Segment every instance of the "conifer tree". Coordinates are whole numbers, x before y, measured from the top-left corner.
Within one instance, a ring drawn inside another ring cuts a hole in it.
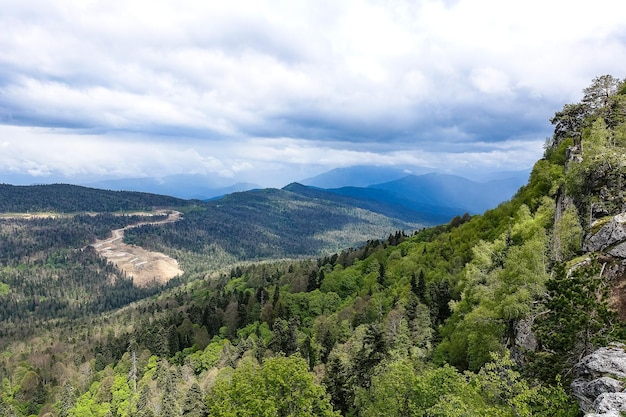
[[[608,306],[608,287],[601,276],[604,268],[595,260],[589,265],[578,267],[566,273],[565,264],[560,263],[555,266],[553,278],[549,279],[546,284],[548,292],[545,302],[545,312],[540,315],[535,323],[535,328],[542,350],[539,354],[538,360],[540,365],[553,364],[549,367],[543,366],[544,370],[550,370],[555,374],[563,369],[572,367],[579,359],[590,353],[596,348],[624,337],[624,329],[617,318],[617,314]],[[550,379],[555,375],[546,375]]]
[[[207,413],[201,388],[198,384],[194,382],[189,389],[185,400],[183,404],[182,411],[182,415],[186,417],[205,417],[208,415]]]

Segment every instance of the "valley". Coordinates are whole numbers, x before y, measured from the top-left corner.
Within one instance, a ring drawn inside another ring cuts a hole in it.
[[[442,176],[406,177],[383,186],[324,190],[293,183],[284,188],[237,192],[213,201],[190,201],[139,193],[110,192],[66,186],[22,188],[0,186],[0,208],[5,212],[60,212],[60,216],[0,218],[0,415],[23,417],[166,417],[304,416],[308,417],[401,416],[447,417],[458,416],[544,417],[615,416],[624,410],[626,365],[598,371],[590,362],[625,363],[626,324],[623,314],[626,232],[626,87],[620,82],[618,91],[590,106],[591,96],[577,106],[566,105],[552,120],[556,130],[526,182],[510,199],[477,215],[454,210],[463,192],[473,193],[471,184]],[[448,187],[449,197],[437,200],[425,191]],[[121,212],[144,209],[127,217]],[[418,183],[423,194],[411,191]]]

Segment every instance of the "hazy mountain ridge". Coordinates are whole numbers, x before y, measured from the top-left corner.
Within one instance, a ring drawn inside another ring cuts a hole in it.
[[[387,215],[398,216],[405,219],[417,219],[432,224],[444,223],[453,217],[467,212],[473,214],[481,213],[511,198],[527,180],[527,175],[524,171],[511,177],[492,180],[483,183],[452,175],[437,173],[432,173],[421,175],[406,175],[388,182],[379,182],[363,187],[348,186],[327,189],[304,186],[297,187],[290,185],[295,192],[331,198],[328,194],[335,194],[343,197],[343,201]],[[333,172],[333,178],[338,181],[337,172]],[[369,177],[366,183],[372,181],[374,177]],[[362,172],[365,167],[360,167],[357,171]]]
[[[368,188],[385,190],[402,197],[408,201],[438,207],[457,207],[474,214],[481,213],[488,209],[493,208],[502,202],[511,198],[525,182],[521,183],[515,179],[508,179],[494,180],[483,183],[476,182],[463,177],[452,175],[436,173],[432,173],[418,176],[410,175],[390,182],[371,185]]]
[[[456,215],[465,213],[466,209],[430,205],[406,199],[401,195],[384,190],[372,188],[346,187],[335,189],[324,189],[307,186],[295,183],[284,188],[296,193],[335,201],[352,205],[406,221],[419,222],[430,225],[445,223]]]
[[[335,169],[297,182],[304,185],[326,190],[351,199],[338,201],[343,204],[352,204],[358,207],[411,222],[421,222],[427,224],[437,224],[448,221],[452,217],[466,212],[480,213],[510,198],[528,178],[528,172],[495,172],[482,175],[481,181],[446,174],[430,172],[429,168],[419,167],[398,168],[394,167],[361,165]],[[195,174],[185,174],[162,177],[134,178],[104,180],[82,184],[88,188],[110,191],[125,191],[164,195],[186,200],[192,199],[209,200],[221,198],[231,193],[261,189],[260,185],[249,183],[231,183],[228,179],[215,176]],[[41,210],[41,205],[31,201],[29,206]],[[327,194],[319,198],[331,199],[336,198]],[[127,202],[119,205],[123,207],[133,206]],[[105,210],[114,210],[108,204]]]
[[[408,169],[392,167],[361,165],[339,168],[325,172],[309,178],[303,179],[297,182],[304,185],[327,189],[332,188],[339,188],[347,186],[360,187],[366,187],[372,184],[376,183],[392,181],[403,177],[415,171],[421,173],[430,172],[430,169],[418,167],[414,168],[410,171]]]
[[[516,182],[518,188],[526,184],[530,173],[530,169],[516,171],[469,172],[462,174],[436,171],[430,168],[416,166],[394,167],[363,165],[354,166],[334,169],[315,176],[297,181],[304,185],[328,189],[348,187],[365,187],[394,181],[409,176],[421,176],[433,174],[449,175],[468,179],[474,182],[485,183],[493,181],[504,180]]]
[[[347,187],[354,187],[361,188],[374,186],[399,180],[408,176],[445,175],[468,179],[473,182],[486,183],[491,186],[499,182],[506,184],[510,194],[526,183],[530,171],[491,172],[493,173],[476,174],[476,180],[471,176],[461,176],[435,172],[428,168],[422,167],[409,167],[403,168],[379,166],[359,165],[350,167],[338,168],[307,178],[297,181],[297,183],[323,189],[335,189]],[[144,192],[171,196],[184,199],[214,199],[235,192],[246,191],[265,188],[257,184],[242,182],[234,182],[215,176],[192,174],[174,175],[159,178],[153,177],[104,180],[80,184],[87,187],[118,191],[131,191]],[[496,201],[490,208],[503,201],[493,197],[490,202]]]
[[[204,200],[222,196],[230,193],[260,188],[257,184],[239,182],[233,183],[225,179],[214,176],[202,175],[183,174],[179,175],[173,175],[160,178],[153,177],[104,180],[87,183],[82,185],[90,187],[108,190],[121,191],[135,191],[166,195],[184,199],[197,199]]]

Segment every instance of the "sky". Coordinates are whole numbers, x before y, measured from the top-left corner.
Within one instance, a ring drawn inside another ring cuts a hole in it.
[[[0,0],[0,182],[25,183],[65,182],[84,183],[101,179],[155,177],[179,174],[205,174],[221,183],[251,182],[265,186],[281,186],[340,166],[371,165],[411,168],[420,167],[469,176],[484,172],[528,169],[542,155],[545,139],[551,135],[550,117],[567,103],[578,102],[594,77],[607,73],[623,79],[626,60],[626,20],[621,12],[622,0],[412,0],[252,0],[248,1],[138,0]]]

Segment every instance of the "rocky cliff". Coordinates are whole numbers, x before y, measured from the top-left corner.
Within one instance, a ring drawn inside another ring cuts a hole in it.
[[[587,412],[586,417],[605,417],[620,416],[622,411],[626,412],[626,392],[624,388],[624,381],[626,377],[626,352],[623,344],[617,344],[607,347],[602,347],[584,358],[576,365],[575,370],[577,378],[571,384],[572,392],[578,400],[582,411]]]

